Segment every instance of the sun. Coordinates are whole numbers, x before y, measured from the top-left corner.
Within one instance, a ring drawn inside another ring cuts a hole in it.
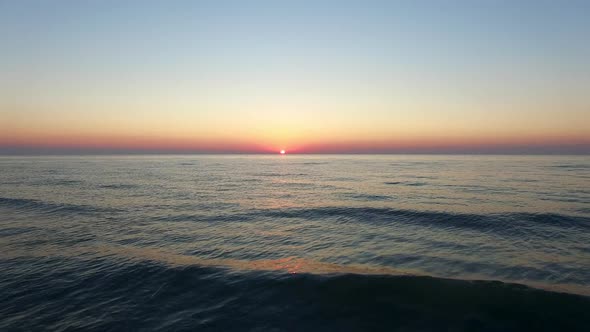
[[[280,150],[280,154],[282,155],[286,154],[286,151],[284,150]]]

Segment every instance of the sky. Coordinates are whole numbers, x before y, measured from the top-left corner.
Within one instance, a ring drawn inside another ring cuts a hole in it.
[[[289,153],[537,153],[590,154],[590,1],[419,1],[223,1],[86,1],[0,0],[0,153],[274,153],[284,149]]]

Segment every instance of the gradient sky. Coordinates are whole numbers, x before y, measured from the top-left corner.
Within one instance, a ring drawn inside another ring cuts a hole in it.
[[[465,153],[590,153],[590,1],[191,1],[0,1],[0,153],[81,152],[275,152],[283,148],[292,153],[346,152]]]

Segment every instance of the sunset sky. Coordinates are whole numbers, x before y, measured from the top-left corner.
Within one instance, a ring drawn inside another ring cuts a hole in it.
[[[284,149],[296,153],[590,153],[590,1],[190,1],[35,1],[3,0],[0,9],[0,153],[206,152],[273,153]]]

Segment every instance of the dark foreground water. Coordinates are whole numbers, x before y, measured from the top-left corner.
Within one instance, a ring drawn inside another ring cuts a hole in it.
[[[0,331],[71,330],[217,330],[294,331],[309,330],[348,331],[383,330],[421,331],[590,331],[590,157],[450,156],[184,156],[118,157],[0,157]]]

